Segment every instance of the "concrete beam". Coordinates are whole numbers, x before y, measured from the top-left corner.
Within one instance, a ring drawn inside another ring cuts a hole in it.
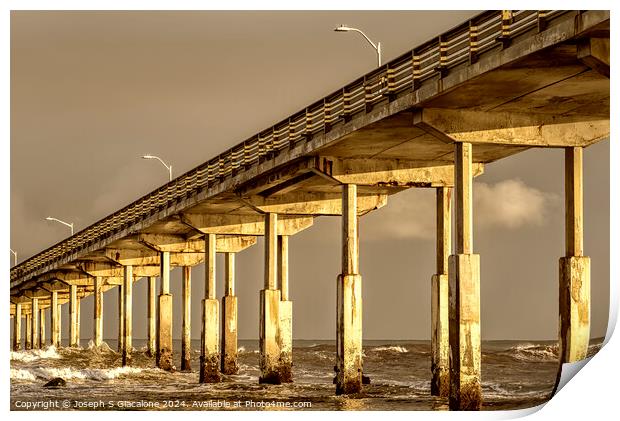
[[[577,46],[577,58],[583,62],[586,65],[605,77],[610,78],[610,38],[586,38],[578,41]]]
[[[195,239],[187,239],[183,236],[170,234],[140,234],[139,241],[151,249],[159,252],[168,251],[172,253],[204,253],[205,249],[205,244],[203,238]],[[256,244],[256,238],[252,236],[218,235],[216,238],[216,244],[217,252],[223,253],[228,252],[236,253]],[[175,266],[174,259],[174,255],[171,254],[171,264]],[[191,266],[189,265],[177,264],[180,266]]]
[[[446,143],[459,142],[465,142],[473,144],[497,144],[517,146],[559,147],[576,146],[587,146],[609,136],[610,131],[609,118],[585,120],[581,120],[579,116],[566,117],[544,114],[501,112],[492,112],[437,108],[426,108],[415,111],[413,124]]]
[[[265,235],[264,224],[264,215],[259,214],[253,215],[206,214],[201,214],[183,213],[181,217],[182,222],[191,227],[205,234],[225,234],[244,235],[261,236]],[[282,235],[293,235],[309,227],[313,224],[313,218],[305,216],[284,216],[278,220],[278,232]]]

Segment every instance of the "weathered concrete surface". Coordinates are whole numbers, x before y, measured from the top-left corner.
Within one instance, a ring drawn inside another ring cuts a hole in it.
[[[124,266],[124,289],[123,287],[124,296],[123,302],[124,308],[124,326],[123,330],[124,338],[122,356],[122,365],[124,366],[130,364],[132,349],[132,325],[133,319],[132,317],[133,313],[132,308],[133,276],[133,266]]]
[[[103,282],[103,278],[99,277],[95,277],[94,282],[94,321],[93,328],[94,330],[93,335],[94,345],[98,347],[102,345],[103,339],[103,288],[102,290]]]
[[[39,338],[39,320],[38,322],[39,313],[38,298],[32,298],[31,308],[32,320],[31,341],[31,345],[33,349],[37,349],[40,347]]]
[[[46,343],[46,330],[45,309],[41,308],[39,311],[39,326],[40,330],[39,337],[39,348],[44,348]]]
[[[15,307],[14,323],[13,350],[17,351],[21,350],[22,316],[22,307],[21,303],[17,303]]]
[[[191,267],[187,266],[183,266],[182,293],[182,310],[183,314],[182,329],[181,362],[181,371],[191,371],[191,364],[190,366],[191,358]]]
[[[61,309],[62,311],[62,305],[60,304],[59,303],[57,308],[58,308],[57,312],[58,316],[58,346],[62,346],[62,338],[61,334],[62,330],[62,314]]]
[[[362,275],[352,274],[339,275],[337,281],[337,355],[336,394],[352,394],[360,392],[362,387]]]
[[[70,285],[70,299],[69,303],[70,323],[70,340],[69,347],[75,347],[79,346],[78,320],[78,308],[77,285]]]
[[[281,384],[280,365],[279,326],[280,291],[276,289],[262,289],[260,293],[259,341],[260,359],[260,372],[259,383],[277,384]]]
[[[122,284],[118,286],[118,348],[118,352],[122,354],[124,347],[124,337],[125,339],[124,330],[125,325],[124,318],[124,285]]]
[[[202,301],[203,306],[202,323],[202,341],[200,362],[199,383],[216,383],[221,381],[220,368],[219,331],[219,300],[206,298]]]
[[[225,295],[222,299],[222,342],[221,349],[222,353],[221,366],[221,372],[228,375],[237,373],[239,369],[238,362],[238,352],[237,345],[238,341],[237,330],[238,306],[238,297],[230,295]]]
[[[559,354],[561,363],[568,363],[582,360],[586,358],[590,334],[590,258],[583,256],[562,257],[559,262],[560,283],[559,294]]]
[[[159,299],[158,325],[159,325],[157,340],[156,366],[164,370],[171,371],[175,369],[173,362],[172,328],[172,294],[160,294]]]
[[[292,301],[281,300],[279,304],[279,336],[278,334],[280,351],[280,377],[282,383],[289,383],[293,381],[292,370],[292,361],[293,357],[292,352],[292,323],[293,305]]]
[[[155,357],[157,346],[156,320],[157,322],[156,309],[156,277],[148,277],[147,304],[147,352],[150,357]]]
[[[31,337],[32,333],[32,314],[30,313],[26,314],[26,318],[25,337],[25,350],[29,350],[32,349]]]
[[[450,388],[449,405],[451,410],[479,410],[482,402],[481,376],[480,297],[480,259],[478,254],[459,254],[450,256],[449,261],[449,329],[450,355]]]
[[[58,303],[58,291],[52,291],[50,301],[51,310],[50,308],[51,316],[51,341],[52,345],[58,348],[60,345],[61,340],[60,335],[60,306]]]

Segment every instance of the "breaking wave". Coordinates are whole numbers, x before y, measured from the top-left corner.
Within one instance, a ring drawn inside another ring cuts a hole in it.
[[[404,347],[400,346],[393,345],[395,346],[380,346],[373,349],[373,351],[380,352],[392,352],[402,353],[406,353],[410,352]]]
[[[95,380],[99,381],[110,380],[129,375],[141,373],[145,369],[125,366],[106,369],[75,369],[67,367],[37,367],[29,368],[11,369],[11,380],[25,380],[29,381],[44,380],[49,380],[58,377],[68,380],[72,379],[85,380]]]
[[[24,351],[15,351],[10,353],[10,359],[14,361],[30,362],[35,361],[41,359],[60,359],[61,355],[58,353],[56,348],[53,345],[43,349],[35,349]]]
[[[510,356],[521,361],[536,361],[534,362],[547,361],[551,362],[558,360],[558,347],[556,344],[548,345],[521,344],[512,347],[501,353]]]

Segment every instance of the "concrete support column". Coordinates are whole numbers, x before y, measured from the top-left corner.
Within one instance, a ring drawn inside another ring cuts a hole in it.
[[[79,347],[78,319],[78,310],[77,285],[71,285],[70,288],[69,306],[70,318],[70,347]]]
[[[32,314],[31,312],[27,314],[26,315],[26,319],[25,340],[25,350],[29,350],[32,349],[31,337],[32,335]]]
[[[147,304],[147,352],[150,357],[154,357],[156,354],[156,337],[157,333],[156,326],[156,277],[148,277]]]
[[[122,366],[128,365],[131,359],[132,345],[132,301],[133,279],[133,267],[129,265],[124,267],[123,291],[124,295],[123,303],[124,307],[124,325],[123,332],[124,336],[122,358]]]
[[[436,188],[436,273],[432,276],[431,287],[431,367],[432,374],[431,383],[431,394],[435,396],[448,397],[450,385],[449,378],[449,315],[448,304],[449,298],[448,287],[449,281],[448,277],[449,257],[451,249],[451,188],[447,187]]]
[[[454,410],[480,410],[482,400],[480,370],[481,353],[480,332],[480,256],[473,253],[472,214],[472,145],[468,143],[455,143],[456,232],[456,254],[449,257],[449,324],[450,360],[450,386],[449,407]]]
[[[342,271],[337,280],[337,337],[336,394],[348,394],[360,392],[362,387],[362,280],[359,274],[359,250],[357,200],[357,186],[353,184],[347,184],[343,186],[342,207]]]
[[[124,319],[124,283],[121,283],[118,287],[118,352],[122,354],[124,347],[124,328],[125,324]]]
[[[199,379],[200,383],[215,383],[221,381],[220,366],[219,333],[219,302],[216,298],[216,234],[205,234],[205,297],[202,302],[203,309],[202,313],[201,350]]]
[[[39,326],[38,319],[39,313],[38,298],[32,298],[31,310],[32,318],[31,341],[31,345],[33,349],[38,349],[40,344],[39,341]]]
[[[281,384],[280,370],[280,358],[279,329],[280,321],[279,317],[280,299],[280,291],[277,286],[277,214],[268,212],[265,216],[265,270],[264,289],[260,291],[259,341],[260,361],[260,372],[259,383]]]
[[[51,324],[51,344],[57,348],[60,347],[60,325],[59,321],[60,315],[60,308],[58,302],[58,295],[57,291],[52,291],[50,300]]]
[[[183,297],[182,308],[183,313],[182,334],[181,366],[181,370],[186,371],[191,371],[190,361],[191,363],[191,267],[185,266],[183,268],[182,293]]]
[[[160,263],[161,289],[159,297],[158,316],[157,348],[156,363],[159,368],[170,371],[175,369],[173,362],[172,325],[172,317],[173,313],[172,300],[172,296],[170,293],[170,252],[160,252]]]
[[[224,295],[222,299],[222,325],[221,348],[222,355],[221,358],[221,372],[229,375],[238,373],[238,367],[237,356],[238,358],[237,345],[238,340],[237,333],[237,298],[235,295],[235,253],[225,253],[225,276]]]
[[[93,335],[94,345],[97,347],[101,346],[103,339],[103,319],[102,315],[103,303],[103,291],[102,286],[103,282],[103,278],[98,276],[94,280],[94,328]]]
[[[62,305],[58,304],[57,310],[58,318],[57,322],[58,324],[58,347],[62,346]]]
[[[40,308],[39,313],[39,327],[40,331],[39,336],[39,346],[40,348],[44,348],[46,343],[46,326],[45,309]]]
[[[292,375],[292,307],[293,303],[289,299],[289,282],[288,259],[288,243],[289,237],[281,234],[278,238],[278,250],[277,254],[278,266],[278,275],[281,298],[279,309],[279,329],[280,365],[280,371],[281,381],[288,383],[293,382]]]
[[[76,327],[77,341],[77,345],[79,348],[80,344],[81,334],[81,297],[78,296],[76,302],[76,321],[77,319]]]
[[[16,308],[14,318],[14,326],[13,347],[13,351],[17,351],[21,350],[21,346],[22,312],[22,307],[21,303],[16,303]]]
[[[583,255],[583,147],[578,147],[565,148],[565,216],[566,256],[559,260],[559,347],[560,363],[566,363],[578,361],[586,358],[590,333],[590,258]]]

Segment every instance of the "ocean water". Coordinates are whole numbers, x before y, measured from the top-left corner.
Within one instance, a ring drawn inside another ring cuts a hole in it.
[[[42,410],[117,410],[121,409],[178,410],[447,410],[447,399],[430,396],[430,341],[365,341],[363,349],[364,359],[364,374],[371,378],[371,385],[365,385],[362,393],[351,397],[336,396],[334,387],[335,341],[294,340],[293,357],[293,383],[280,385],[258,385],[258,341],[239,341],[239,374],[225,377],[220,384],[198,384],[199,341],[192,341],[192,372],[168,372],[155,368],[153,359],[145,355],[145,341],[134,340],[135,352],[130,366],[121,368],[121,356],[116,351],[116,341],[109,341],[98,349],[84,341],[81,348],[49,347],[42,350],[11,352],[11,410],[37,409]],[[483,410],[528,408],[549,400],[557,372],[557,343],[549,341],[482,341],[482,372]],[[44,383],[55,377],[62,377],[67,383],[65,387],[54,389],[43,388]],[[600,347],[602,339],[592,341],[588,355],[593,355]],[[180,368],[180,354],[175,352],[175,361]],[[180,350],[180,341],[174,341],[175,350]]]

